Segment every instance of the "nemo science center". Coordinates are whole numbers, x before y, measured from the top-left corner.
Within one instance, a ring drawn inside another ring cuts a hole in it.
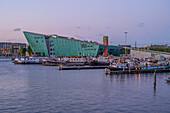
[[[108,45],[108,36],[104,36],[103,39],[103,44],[97,43],[97,42],[78,40],[78,39],[61,36],[55,35],[47,35],[35,33],[25,31],[23,32],[32,50],[37,56],[54,57],[78,57],[97,56],[101,55],[106,56],[112,55],[115,56],[119,56],[122,52],[122,47],[116,46]]]

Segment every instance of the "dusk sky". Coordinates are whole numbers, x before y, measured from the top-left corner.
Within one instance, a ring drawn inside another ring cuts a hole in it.
[[[102,37],[105,35],[109,36],[109,43],[114,45],[123,44],[125,43],[124,31],[128,31],[127,44],[134,46],[136,40],[138,46],[143,46],[153,44],[170,44],[170,0],[0,0],[0,41],[7,42],[5,41],[16,42],[27,42],[24,36],[22,31],[28,31],[37,33],[50,34],[55,34],[64,36],[73,37],[83,40],[89,40],[96,41],[102,43]]]

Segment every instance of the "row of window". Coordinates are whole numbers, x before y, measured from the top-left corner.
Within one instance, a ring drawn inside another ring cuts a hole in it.
[[[35,39],[42,39],[44,37],[35,37]]]
[[[89,47],[93,47],[93,45],[88,45],[88,46],[85,44],[81,44],[81,47],[84,48]],[[51,42],[54,42],[52,39]],[[54,46],[53,44],[52,46]]]
[[[37,43],[40,41],[36,40],[36,44]],[[40,42],[45,42],[43,40]]]
[[[97,50],[95,49],[85,49],[85,51],[88,50]]]

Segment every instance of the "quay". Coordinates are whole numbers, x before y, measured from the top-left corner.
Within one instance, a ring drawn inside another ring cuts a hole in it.
[[[148,70],[127,70],[113,71],[107,71],[107,69],[105,70],[105,74],[137,74],[141,73],[139,74],[144,73],[150,73],[159,72],[157,73],[166,72],[170,72],[170,68],[168,69],[156,69],[152,70],[154,69]]]
[[[59,66],[58,69],[61,70],[76,70],[89,69],[104,69],[109,67],[107,66],[86,66],[88,67],[82,66],[71,66],[67,67]]]

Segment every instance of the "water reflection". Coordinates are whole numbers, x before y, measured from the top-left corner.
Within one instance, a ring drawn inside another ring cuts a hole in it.
[[[169,83],[166,83],[164,79],[168,77],[168,73],[157,74],[157,85],[154,89],[154,78],[153,74],[135,74],[113,75],[104,76],[104,70],[83,70],[59,71],[54,67],[45,67],[40,65],[38,66],[31,65],[27,66],[27,65],[22,66],[7,64],[0,65],[2,68],[2,73],[0,73],[0,113],[3,112],[7,113],[14,112],[74,112],[80,113],[85,112],[114,112],[112,111],[119,112],[168,112],[170,99],[169,98],[170,90]],[[10,69],[10,71],[7,70]]]

